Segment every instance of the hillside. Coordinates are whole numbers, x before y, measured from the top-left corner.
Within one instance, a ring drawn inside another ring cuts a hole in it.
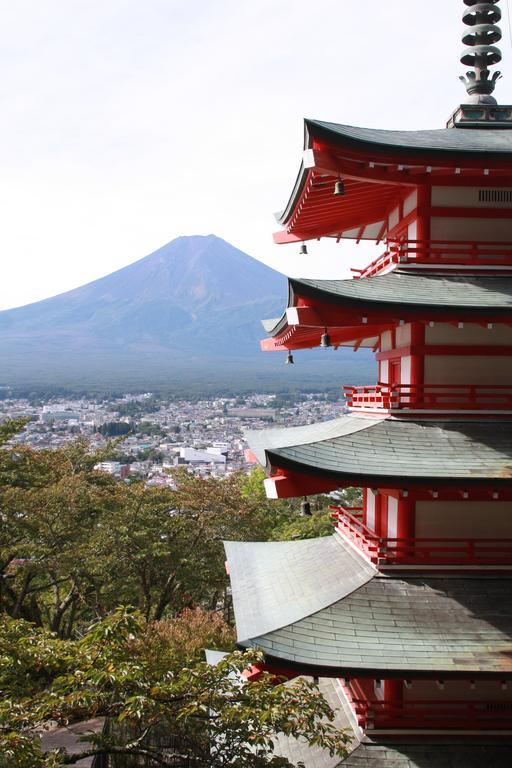
[[[179,237],[137,262],[77,289],[27,306],[0,312],[0,356],[2,360],[0,383],[10,385],[45,384],[151,386],[202,381],[221,386],[238,378],[241,384],[255,378],[255,385],[268,378],[300,385],[307,380],[320,381],[319,364],[307,355],[291,370],[283,371],[282,356],[260,354],[258,341],[263,334],[260,319],[281,314],[286,298],[286,278],[216,236]],[[368,356],[362,355],[354,372],[357,381],[367,380]],[[320,370],[334,363],[324,353],[320,361]]]

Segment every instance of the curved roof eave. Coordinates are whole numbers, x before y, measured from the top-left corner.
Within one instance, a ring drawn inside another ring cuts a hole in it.
[[[304,149],[310,149],[315,138],[349,150],[375,154],[392,154],[398,158],[402,156],[421,159],[449,158],[470,159],[486,158],[492,160],[512,160],[512,131],[488,128],[482,129],[461,129],[451,128],[415,131],[404,131],[364,128],[304,118]],[[276,215],[277,223],[285,226],[304,188],[309,172],[302,162],[288,202],[284,210]]]
[[[291,666],[296,665],[322,676],[343,676],[347,673],[369,676],[385,674],[408,677],[437,675],[455,677],[468,675],[495,676],[502,674],[512,677],[512,609],[510,599],[512,582],[510,577],[495,576],[485,580],[473,575],[464,577],[419,575],[395,576],[376,574],[340,600],[313,614],[306,614],[298,621],[240,643],[246,647],[259,647],[268,659]]]
[[[371,580],[377,573],[376,568],[338,534],[299,541],[261,542],[224,542],[231,581],[238,642],[243,642],[279,629],[344,598]]]
[[[284,226],[289,217],[294,209],[296,203],[302,192],[309,173],[309,169],[306,169],[302,161],[299,170],[289,199],[287,204],[283,210],[275,215],[276,221],[280,224]],[[304,149],[308,149],[311,145],[311,139],[308,126],[309,123],[308,119],[304,119]]]
[[[315,120],[305,119],[308,147],[315,138],[349,149],[363,151],[369,150],[373,153],[405,154],[409,157],[430,158],[436,155],[440,157],[452,156],[471,158],[486,157],[494,160],[505,159],[512,160],[512,131],[491,128],[462,130],[451,128],[408,131],[364,128]]]
[[[512,278],[508,276],[502,277],[423,274],[395,270],[386,274],[360,279],[329,280],[289,279],[289,300],[288,307],[292,306],[296,295],[342,305],[348,308],[365,308],[378,310],[407,309],[419,309],[431,312],[453,310],[486,315],[490,310],[500,313],[510,313],[512,309]]]
[[[264,455],[267,466],[336,481],[360,481],[364,485],[379,483],[393,487],[398,483],[416,484],[433,483],[443,485],[463,484],[472,485],[491,482],[497,485],[509,486],[512,481],[512,423],[495,420],[477,421],[462,421],[458,419],[400,421],[384,417],[367,421],[351,414],[336,420],[288,430],[270,430],[248,435],[250,446],[261,461]]]

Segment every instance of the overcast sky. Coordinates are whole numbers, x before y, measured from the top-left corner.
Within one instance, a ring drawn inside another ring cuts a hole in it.
[[[377,252],[371,245],[312,243],[308,260],[299,260],[296,246],[273,246],[271,235],[277,227],[272,214],[286,204],[300,163],[304,116],[361,126],[413,129],[443,127],[449,114],[463,99],[464,87],[459,83],[463,1],[451,0],[187,0],[0,0],[0,54],[1,252],[0,309],[20,305],[68,290],[133,262],[180,235],[214,233],[288,274],[337,277]],[[503,73],[496,95],[502,103],[512,103],[511,46],[503,0]]]

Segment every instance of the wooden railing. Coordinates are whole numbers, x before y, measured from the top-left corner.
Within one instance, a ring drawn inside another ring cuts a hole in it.
[[[480,272],[490,271],[495,272],[497,267],[512,271],[512,242],[476,242],[472,241],[410,240],[405,241],[389,240],[385,252],[365,268],[353,270],[359,278],[371,277],[383,272],[388,271],[396,266],[418,265],[433,266],[449,271],[450,267],[460,266]]]
[[[350,540],[376,565],[473,565],[512,565],[512,539],[501,538],[497,539],[474,539],[442,537],[432,538],[391,538],[378,536],[365,526],[361,519],[353,515],[351,510],[341,506],[330,506],[337,529]]]
[[[395,701],[358,699],[352,698],[352,704],[360,725],[365,728],[400,728],[485,730],[490,729],[497,730],[510,729],[512,725],[512,702],[471,701],[451,700],[428,701],[414,700]]]
[[[347,406],[354,409],[380,408],[386,410],[440,410],[447,411],[470,410],[512,410],[512,385],[427,384],[423,385],[391,384],[379,383],[375,386],[343,387]]]

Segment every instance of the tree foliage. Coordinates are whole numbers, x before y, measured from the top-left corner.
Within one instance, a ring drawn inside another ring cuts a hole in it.
[[[261,659],[258,653],[231,653],[215,667],[194,659],[199,641],[222,640],[227,628],[206,626],[204,615],[194,617],[195,637],[183,629],[187,621],[148,626],[139,613],[120,608],[90,628],[79,641],[63,640],[22,620],[3,618],[0,627],[0,657],[2,661],[0,676],[0,765],[21,768],[49,768],[76,763],[81,757],[102,754],[144,757],[148,766],[195,766],[199,768],[289,766],[288,760],[272,755],[276,733],[303,738],[340,756],[344,756],[347,737],[332,725],[333,713],[313,683],[302,679],[286,685],[265,674],[256,683],[243,683],[243,671]],[[91,715],[109,718],[108,733],[96,734],[80,753],[72,755],[60,750],[43,754],[34,732],[50,720],[62,724]],[[191,660],[189,642],[193,648]]]
[[[208,667],[202,659],[204,647],[233,649],[233,632],[228,624],[230,609],[222,539],[261,540],[276,538],[304,538],[329,532],[325,499],[317,498],[313,518],[299,518],[297,502],[267,500],[264,495],[261,469],[248,476],[236,474],[222,480],[197,478],[182,469],[174,472],[174,488],[147,487],[144,482],[124,483],[93,468],[111,455],[115,445],[96,453],[81,439],[56,450],[33,450],[12,440],[27,422],[20,420],[0,424],[0,768],[49,768],[74,762],[73,755],[41,753],[35,732],[51,719],[61,724],[97,716],[107,717],[111,727],[107,736],[99,736],[90,748],[118,755],[144,756],[149,765],[166,765],[166,746],[179,744],[185,766],[285,766],[289,763],[272,755],[272,740],[278,731],[302,736],[341,755],[345,737],[331,727],[332,714],[313,684],[301,680],[286,686],[267,676],[250,685],[241,685],[240,673],[258,658],[252,654],[232,654],[216,668]]]

